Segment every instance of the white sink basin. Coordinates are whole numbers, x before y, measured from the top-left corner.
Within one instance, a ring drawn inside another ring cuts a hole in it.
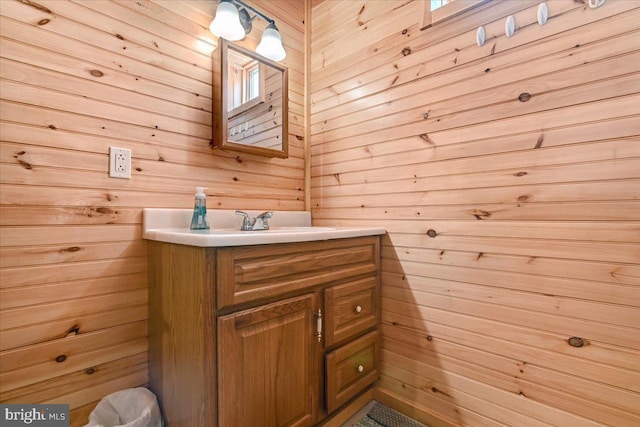
[[[191,209],[144,209],[144,218],[143,237],[146,239],[202,247],[218,247],[269,244],[311,241],[377,235],[386,233],[385,228],[373,227],[336,227],[314,226],[310,225],[311,219],[309,212],[276,211],[270,222],[270,230],[241,231],[238,226],[233,224],[238,220],[232,211],[209,211],[207,217],[212,229],[206,230],[190,230],[189,225],[192,213]],[[216,223],[221,226],[215,228]]]
[[[209,232],[211,234],[242,234],[249,233],[247,234],[256,233],[289,233],[300,232],[304,233],[325,231],[336,230],[336,227],[308,226],[301,226],[299,227],[271,227],[267,230],[261,230],[243,231],[236,229],[231,229],[227,228],[221,229],[210,229]]]

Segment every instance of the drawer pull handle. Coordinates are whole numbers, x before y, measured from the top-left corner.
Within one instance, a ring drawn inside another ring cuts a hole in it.
[[[364,369],[363,365],[358,365],[357,370],[360,374],[361,373],[365,370]]]
[[[362,311],[362,307],[360,305],[356,305],[354,309],[355,312],[357,313],[361,313]]]
[[[318,309],[318,311],[316,317],[317,322],[316,324],[317,330],[316,328],[316,332],[317,342],[321,342],[322,338],[322,334],[323,326],[322,327],[323,321],[323,317],[321,309]]]

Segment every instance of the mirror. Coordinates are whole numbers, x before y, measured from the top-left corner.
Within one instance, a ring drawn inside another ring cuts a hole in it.
[[[218,47],[213,54],[213,146],[221,149],[238,151],[270,157],[288,158],[288,128],[287,124],[288,112],[288,72],[287,68],[256,53],[220,38]]]

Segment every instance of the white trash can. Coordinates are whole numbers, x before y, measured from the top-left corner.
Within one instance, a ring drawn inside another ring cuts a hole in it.
[[[98,404],[91,413],[89,417],[89,423],[84,427],[162,427],[163,424],[156,396],[148,389],[141,387],[137,388],[127,389],[110,394],[104,397]]]

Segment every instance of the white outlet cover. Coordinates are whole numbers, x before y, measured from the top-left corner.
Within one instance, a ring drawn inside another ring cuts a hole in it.
[[[128,179],[131,178],[131,150],[129,149],[114,147],[110,147],[109,154],[110,154],[109,169],[109,177]]]

